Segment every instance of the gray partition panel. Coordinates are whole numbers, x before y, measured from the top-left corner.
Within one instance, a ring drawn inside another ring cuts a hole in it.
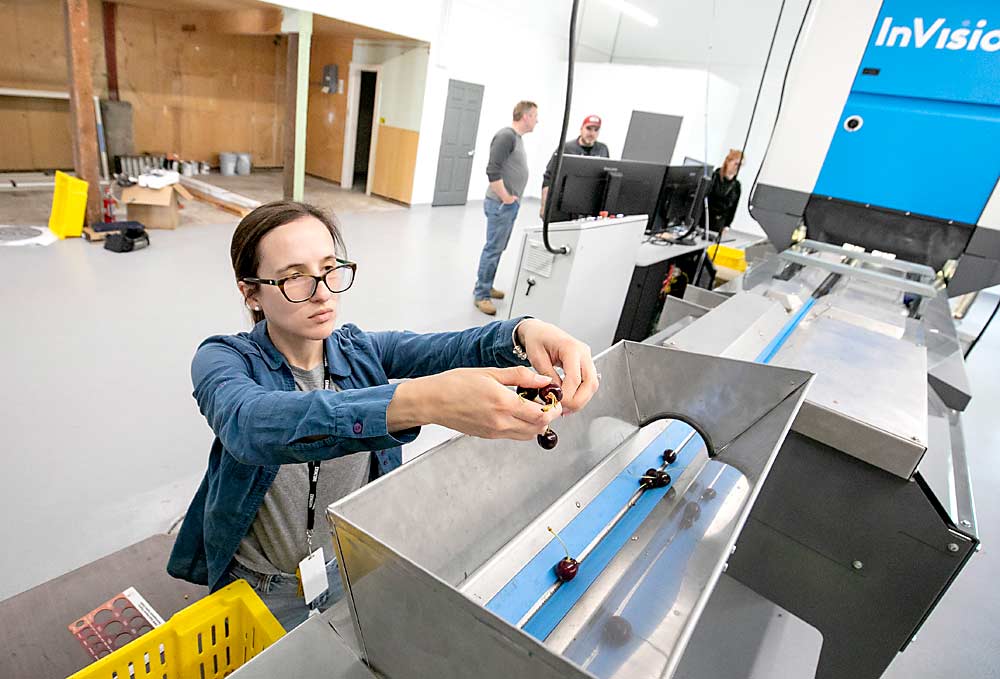
[[[682,123],[683,117],[642,111],[633,111],[622,153],[622,159],[664,163],[670,163]]]

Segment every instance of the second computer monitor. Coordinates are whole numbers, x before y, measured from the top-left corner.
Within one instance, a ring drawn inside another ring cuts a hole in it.
[[[688,227],[701,220],[705,196],[711,180],[712,167],[705,165],[685,165],[667,167],[661,194],[661,200],[651,226],[651,231],[658,232],[677,226]]]
[[[597,216],[602,210],[611,214],[636,215],[645,214],[650,216],[650,225],[656,213],[667,164],[639,161],[617,160],[584,156],[569,155],[564,157],[559,175],[551,187],[548,200],[553,201],[550,214],[550,222],[564,221],[586,216]]]

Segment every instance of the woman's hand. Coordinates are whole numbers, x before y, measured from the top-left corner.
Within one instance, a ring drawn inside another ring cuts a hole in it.
[[[560,382],[554,366],[562,367],[564,375],[561,384],[563,395],[562,403],[563,414],[569,414],[580,410],[589,402],[599,386],[597,375],[589,347],[554,325],[535,319],[526,319],[517,326],[517,334],[531,364],[539,373],[550,376],[556,383]]]
[[[489,439],[503,438],[519,440],[531,440],[544,431],[552,421],[562,413],[560,405],[544,411],[542,406],[519,397],[509,386],[539,388],[551,382],[551,377],[537,374],[526,367],[509,368],[461,368],[400,383],[386,412],[388,431],[393,432],[430,423],[438,424],[466,434]]]

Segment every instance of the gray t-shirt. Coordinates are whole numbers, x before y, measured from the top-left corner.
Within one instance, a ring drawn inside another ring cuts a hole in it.
[[[490,182],[502,179],[506,190],[521,199],[528,180],[528,164],[522,138],[512,127],[506,127],[497,132],[491,143],[489,160],[486,171]],[[500,200],[498,195],[488,186],[486,196],[495,200]]]
[[[248,532],[241,542],[235,557],[238,562],[249,569],[265,574],[294,574],[300,561],[307,555],[306,522],[309,483],[307,463],[282,465],[266,495]],[[325,511],[328,505],[363,486],[370,480],[371,452],[364,451],[321,462],[317,487],[316,516],[313,534],[313,549],[323,546],[325,559],[328,563],[334,556],[330,528]],[[291,367],[297,390],[304,391],[323,389],[324,367],[320,365],[310,371]]]

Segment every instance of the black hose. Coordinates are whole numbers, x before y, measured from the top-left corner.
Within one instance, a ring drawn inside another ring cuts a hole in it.
[[[779,93],[778,104],[770,135],[762,157],[762,161],[758,167],[758,171],[751,185],[750,198],[758,182],[763,166],[763,160],[769,151],[780,114],[787,82],[787,78],[790,70],[791,64],[798,42],[811,9],[812,0],[808,0],[799,26],[793,42],[788,63],[783,76],[781,88]],[[747,140],[751,130],[748,126]]]
[[[843,274],[837,273],[830,273],[815,290],[811,293],[811,297],[817,300],[826,295],[831,291],[833,287],[841,278]]]
[[[677,238],[682,241],[690,236],[701,224],[701,219],[692,219],[692,222],[687,231]],[[707,209],[708,191],[709,193],[710,186],[706,188],[703,198],[706,206],[702,214],[702,216],[708,224],[709,215]],[[708,179],[707,170],[707,165],[703,165],[703,179]]]
[[[708,289],[714,289],[716,275],[714,265],[721,243],[723,232],[724,229],[720,228],[716,235],[715,240],[713,244],[715,249],[713,250],[710,261],[713,271],[712,276],[712,280],[710,281]],[[710,216],[706,210],[706,220],[708,220]],[[700,269],[696,274],[696,281],[697,279],[697,275],[700,274]],[[738,175],[739,170],[737,170]]]
[[[741,148],[741,160],[737,168],[737,178],[742,167],[742,157],[749,140],[753,122],[757,109],[762,91],[767,69],[773,50],[785,6],[785,0],[782,0],[776,21],[775,28],[766,57],[758,90],[752,110],[748,127],[743,144]]]
[[[564,151],[564,142],[568,130],[573,88],[573,81],[576,45],[576,25],[579,0],[573,0],[572,5],[569,32],[569,42],[567,80],[567,88],[564,107],[564,115],[558,143],[556,161],[553,177],[553,184],[550,188],[550,199],[546,201],[543,216],[542,234],[545,248],[551,253],[564,255],[569,253],[569,249],[565,245],[554,249],[549,242],[548,229],[552,204],[557,182],[559,181]]]
[[[978,343],[984,334],[986,330],[997,314],[998,310],[1000,310],[1000,301],[999,299],[991,314],[982,328],[963,354],[963,359],[967,359],[972,350]]]
[[[738,179],[743,163],[743,157],[749,138],[763,88],[767,70],[776,40],[777,33],[780,27],[781,20],[785,6],[785,0],[782,0],[776,20],[774,32],[773,32],[757,92],[749,121],[747,130],[743,144],[740,151],[740,160],[734,180]],[[723,229],[721,227],[715,239],[715,249],[711,255],[710,262],[713,267],[716,259],[721,242]],[[704,257],[699,263],[698,269],[695,274],[695,281],[699,280],[702,268],[704,264]],[[708,290],[714,288],[715,278],[713,273],[713,280],[710,282]],[[706,209],[704,217],[708,225],[710,216]],[[687,237],[693,229],[683,236]],[[781,90],[783,96],[784,83]],[[808,6],[805,12],[808,13]],[[706,203],[707,201],[707,191],[706,193]],[[787,78],[787,69],[785,77]],[[798,37],[796,36],[796,44]]]

